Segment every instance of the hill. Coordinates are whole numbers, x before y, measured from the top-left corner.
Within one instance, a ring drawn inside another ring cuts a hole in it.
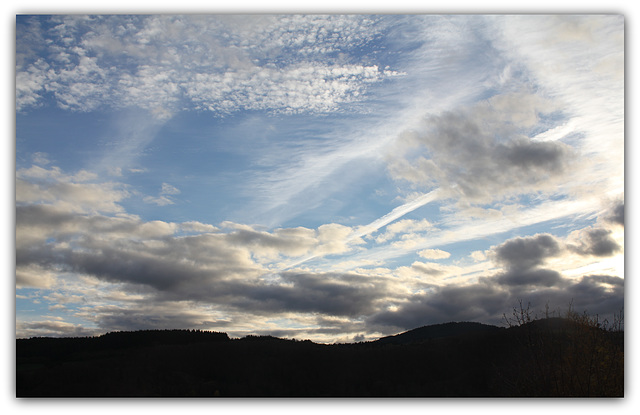
[[[375,341],[381,344],[404,344],[454,336],[466,336],[498,330],[504,330],[500,327],[474,322],[450,322],[447,323],[425,326],[394,335],[381,338]]]
[[[372,342],[328,345],[264,336],[249,336],[242,339],[231,339],[224,333],[171,330],[111,333],[100,337],[55,339],[49,338],[20,339],[16,341],[16,396],[21,397],[365,397],[496,397],[527,396],[608,396],[619,397],[624,395],[624,334],[565,321],[548,319],[507,328],[464,322],[422,327]]]

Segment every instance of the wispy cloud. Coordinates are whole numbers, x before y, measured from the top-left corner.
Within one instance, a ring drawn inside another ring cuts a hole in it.
[[[439,195],[439,190],[434,190],[430,192],[416,197],[404,204],[395,208],[387,214],[365,226],[359,228],[355,235],[358,237],[368,235],[376,231],[382,227],[427,204],[437,199]]]
[[[146,196],[143,198],[144,202],[154,204],[160,206],[170,205],[175,203],[174,199],[170,196],[180,194],[180,190],[173,186],[167,183],[163,183],[160,191],[158,197],[152,196]]]

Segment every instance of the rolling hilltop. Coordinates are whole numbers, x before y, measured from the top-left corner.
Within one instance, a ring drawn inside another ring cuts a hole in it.
[[[449,323],[423,327],[370,342],[328,345],[266,336],[250,336],[240,339],[231,339],[224,333],[183,330],[157,330],[113,333],[91,338],[37,338],[16,340],[16,395],[20,397],[497,397],[524,396],[599,396],[622,397],[624,393],[624,334],[565,319],[543,319],[507,328],[467,322]]]

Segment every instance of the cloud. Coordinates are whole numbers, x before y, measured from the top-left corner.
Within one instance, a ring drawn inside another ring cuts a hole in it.
[[[367,323],[373,329],[378,329],[382,331],[388,331],[392,328],[410,329],[430,324],[437,324],[452,321],[492,321],[494,317],[509,309],[509,298],[502,289],[486,283],[480,283],[468,286],[461,286],[449,285],[439,288],[435,288],[426,294],[420,294],[409,297],[406,303],[401,305],[394,311],[385,310],[372,315],[368,318]],[[388,326],[386,329],[379,326]]]
[[[180,224],[180,230],[184,232],[205,233],[212,233],[219,232],[220,229],[212,225],[203,223],[196,221],[187,221],[189,222],[184,222]]]
[[[509,285],[536,286],[541,286],[550,287],[560,285],[562,278],[560,273],[554,270],[534,268],[532,269],[522,269],[516,268],[509,271],[496,277],[496,281],[500,284]]]
[[[591,227],[572,232],[568,237],[569,241],[567,245],[570,250],[582,255],[591,255],[601,257],[611,256],[622,250],[621,246],[612,238],[612,231],[607,229]]]
[[[75,324],[63,321],[52,319],[53,320],[31,321],[16,321],[16,338],[43,337],[87,337],[102,334],[100,330],[85,327],[80,324]]]
[[[164,206],[176,203],[175,202],[171,195],[176,195],[181,193],[179,189],[167,183],[162,183],[161,191],[157,197],[149,196],[145,196],[142,200],[146,203],[150,203],[155,204],[159,206]]]
[[[132,106],[148,110],[159,119],[166,119],[184,107],[213,112],[220,115],[243,109],[253,110],[262,109],[286,113],[335,111],[343,104],[361,100],[368,86],[398,74],[372,64],[358,63],[357,49],[368,45],[384,27],[368,16],[249,16],[123,16],[18,16],[17,38],[21,39],[16,79],[16,101],[18,111],[41,104],[45,98],[52,98],[63,110],[90,111],[101,107],[124,108]]]
[[[358,313],[372,305],[369,300],[387,291],[384,282],[353,274],[313,274],[289,271],[277,274],[276,279],[263,278],[272,275],[265,266],[276,266],[281,259],[295,259],[308,254],[319,256],[344,253],[362,241],[352,237],[354,229],[338,224],[326,224],[314,229],[300,227],[258,231],[249,226],[227,222],[222,224],[223,229],[197,222],[174,223],[162,221],[143,221],[138,217],[121,213],[115,216],[107,216],[94,211],[71,211],[64,208],[64,194],[51,203],[31,202],[16,207],[16,262],[19,286],[56,289],[55,282],[64,280],[64,275],[87,275],[104,283],[124,286],[129,291],[143,293],[148,301],[194,301],[238,307],[251,303],[256,310],[275,312],[293,311],[312,312]],[[64,183],[71,177],[54,168],[51,172],[36,170],[47,178],[53,176]],[[163,191],[173,194],[178,191],[173,187],[165,184]],[[40,173],[25,177],[40,180]],[[63,275],[60,280],[53,277],[58,274]]]
[[[421,17],[406,27],[407,17],[263,16],[47,16],[19,18],[17,28],[16,103],[21,111],[52,103],[72,112],[122,107],[132,114],[107,136],[122,137],[98,165],[114,173],[140,171],[130,162],[150,143],[164,121],[180,110],[201,110],[223,115],[246,109],[284,114],[371,111],[362,122],[345,116],[328,130],[314,130],[314,145],[303,146],[293,154],[279,147],[260,158],[261,176],[246,194],[260,194],[248,210],[280,211],[282,216],[321,204],[327,193],[346,188],[347,171],[372,171],[380,150],[397,136],[387,155],[388,170],[404,194],[420,194],[363,227],[330,224],[266,229],[241,223],[220,223],[146,221],[125,211],[121,202],[135,193],[123,183],[105,182],[92,172],[66,173],[53,166],[45,154],[36,154],[31,168],[16,171],[16,286],[38,290],[41,301],[64,302],[71,323],[45,318],[40,322],[17,321],[19,333],[73,333],[79,318],[104,330],[148,328],[195,327],[296,334],[368,336],[431,323],[471,319],[494,323],[521,298],[541,307],[548,301],[561,308],[573,300],[576,308],[603,315],[623,304],[624,282],[610,266],[587,271],[589,262],[622,252],[620,227],[624,222],[623,200],[602,213],[599,199],[620,193],[624,165],[621,158],[623,55],[620,18],[549,19],[516,17],[505,24],[498,18],[476,16],[462,29],[461,17]],[[409,267],[383,268],[386,260],[416,252],[426,260],[447,259],[450,253],[439,249],[456,242],[475,240],[559,218],[592,219],[600,211],[597,225],[572,232],[569,238],[543,234],[509,240],[472,256],[483,263],[472,269],[454,259],[455,266],[415,261]],[[382,55],[417,82],[375,90],[384,94],[383,104],[370,99],[369,93],[400,74],[367,57]],[[442,216],[436,221],[401,219],[404,215],[437,200]],[[156,196],[148,195],[145,201],[163,206],[176,202],[179,188],[163,182]],[[306,263],[310,258],[353,253],[332,267]],[[392,21],[393,36],[376,43]],[[497,200],[504,204],[489,206],[483,203]]]
[[[450,257],[451,255],[450,253],[439,249],[428,249],[417,252],[419,253],[417,254],[426,259],[445,259]]]
[[[250,257],[266,246],[277,246],[280,254],[295,253],[296,239],[291,239],[292,234],[311,236],[304,230],[279,231],[276,235],[258,234],[249,235],[246,231],[179,236],[174,234],[177,227],[164,222],[144,222],[103,217],[76,217],[70,214],[63,218],[49,215],[54,213],[51,208],[41,208],[38,213],[39,221],[51,224],[43,233],[39,243],[19,244],[16,254],[18,270],[45,270],[58,269],[66,273],[92,276],[103,282],[114,284],[124,284],[127,290],[144,293],[147,301],[196,301],[221,305],[255,312],[316,312],[341,315],[357,315],[370,311],[375,299],[385,296],[388,290],[384,281],[353,274],[283,272],[279,274],[277,283],[265,281],[260,277],[268,273]],[[17,224],[19,236],[24,233],[26,215],[18,214]],[[43,286],[41,282],[22,276],[20,280],[26,286]],[[325,230],[317,244],[320,250],[325,249],[329,236]],[[102,231],[96,232],[99,225]]]
[[[497,28],[494,46],[508,59],[516,63],[528,76],[528,80],[535,84],[538,92],[552,100],[557,108],[561,108],[565,119],[562,123],[571,127],[561,139],[572,142],[581,156],[581,169],[574,173],[580,177],[572,178],[577,183],[589,182],[589,186],[585,188],[576,187],[578,191],[605,194],[614,191],[618,193],[624,190],[624,154],[620,151],[624,144],[624,15],[581,16],[558,15],[554,16],[515,16],[511,19],[494,19]],[[572,135],[581,139],[571,139]]]
[[[544,142],[533,141],[524,134],[534,126],[540,114],[551,112],[549,104],[536,95],[522,92],[500,94],[469,107],[427,117],[421,131],[407,132],[399,137],[395,147],[388,156],[389,170],[393,178],[424,188],[436,186],[451,196],[462,197],[474,202],[488,202],[512,193],[526,193],[550,187],[550,183],[556,183],[568,167],[573,157],[571,147],[558,141]]]
[[[508,268],[525,269],[533,268],[544,263],[545,259],[559,255],[562,249],[560,243],[551,234],[539,234],[532,237],[520,237],[509,240],[495,248],[495,256],[498,261],[504,263]]]
[[[84,318],[104,330],[113,331],[131,331],[149,329],[182,329],[186,328],[195,329],[222,329],[229,323],[225,320],[216,319],[214,313],[191,302],[153,302],[146,299],[130,303],[125,306],[113,305],[104,305],[88,307],[81,307],[77,313],[78,317]]]
[[[563,253],[563,246],[556,238],[549,234],[538,234],[531,237],[517,238],[511,239],[493,249],[493,255],[496,261],[505,265],[506,271],[495,276],[495,281],[499,284],[510,286],[549,287],[561,286],[564,282],[560,273],[554,270],[541,268],[547,259],[558,256]]]
[[[85,170],[81,170],[73,175],[64,174],[59,168],[54,166],[48,169],[35,165],[27,169],[18,169],[16,173],[16,201],[18,205],[29,203],[51,203],[62,209],[72,212],[122,212],[119,202],[129,196],[129,193],[122,184],[110,182],[96,182],[97,176]]]
[[[503,315],[518,305],[520,300],[531,305],[531,312],[542,318],[546,306],[557,315],[563,315],[571,305],[573,310],[579,312],[587,311],[591,316],[597,314],[602,318],[612,319],[614,313],[621,311],[624,305],[624,279],[615,276],[587,275],[576,280],[563,279],[562,284],[537,284],[536,290],[531,290],[529,286],[518,284],[496,285],[491,278],[485,278],[475,283],[463,286],[450,285],[432,288],[426,293],[412,296],[393,310],[384,310],[369,316],[366,321],[368,329],[384,332],[395,332],[431,324],[453,321],[477,321],[500,325],[504,323]]]
[[[303,273],[293,271],[280,274],[282,280],[282,284],[265,284],[247,285],[243,287],[242,295],[238,295],[237,300],[233,301],[233,305],[244,310],[257,310],[271,312],[288,312],[319,313],[328,315],[356,317],[373,312],[376,301],[387,296],[388,287],[384,280],[371,278],[353,273],[340,274],[336,273]]]
[[[604,219],[609,222],[624,226],[624,199],[615,202],[609,209]]]
[[[27,287],[36,288],[48,288],[52,287],[55,281],[55,272],[34,264],[31,264],[27,266],[16,267],[16,288],[18,289]]]
[[[385,232],[375,238],[376,242],[383,243],[392,239],[396,238],[398,234],[411,235],[424,232],[433,229],[434,227],[432,223],[425,219],[418,220],[408,219],[402,219],[386,227]],[[398,209],[397,207],[394,212]]]
[[[563,255],[568,252],[563,241],[549,234],[538,234],[533,236],[513,238],[491,249],[488,255],[497,262],[505,266],[506,270],[493,275],[486,275],[464,285],[450,284],[429,286],[423,293],[415,294],[392,310],[382,310],[370,316],[367,321],[368,326],[384,331],[386,327],[405,329],[449,321],[464,321],[468,320],[500,323],[503,313],[517,305],[519,300],[532,303],[533,312],[541,312],[543,306],[549,305],[551,309],[566,312],[568,306],[572,304],[574,309],[609,317],[621,310],[624,302],[624,279],[616,276],[598,275],[585,275],[578,278],[566,278],[556,270],[543,268],[547,260]],[[431,274],[436,271],[431,264],[414,263],[413,267]]]
[[[445,274],[451,267],[442,266],[441,264],[433,263],[422,263],[417,261],[411,264],[411,268],[419,272],[432,276],[439,276]]]
[[[248,225],[225,222],[218,227],[198,222],[175,223],[145,220],[123,213],[76,212],[63,209],[64,204],[34,202],[16,207],[16,267],[19,286],[48,290],[41,298],[54,304],[65,303],[65,313],[97,327],[84,329],[83,333],[146,328],[169,328],[182,327],[216,329],[244,333],[255,332],[256,320],[264,323],[262,330],[266,333],[269,319],[295,315],[297,319],[307,319],[304,328],[275,327],[290,335],[334,339],[346,330],[370,336],[374,333],[389,334],[400,328],[410,328],[431,323],[470,319],[498,323],[501,315],[521,298],[540,304],[550,301],[561,308],[575,298],[574,305],[596,312],[608,312],[622,303],[623,279],[605,275],[565,279],[556,270],[542,268],[550,260],[570,251],[559,238],[546,234],[508,240],[492,249],[487,256],[505,267],[504,271],[460,281],[463,268],[432,263],[414,262],[411,267],[332,272],[304,269],[274,272],[287,260],[349,252],[357,241],[352,228],[336,224],[323,225],[317,228],[281,228],[270,231],[257,230]],[[27,336],[36,333],[80,333],[78,324],[28,323],[20,319],[16,333]],[[395,235],[432,229],[430,222],[403,220],[392,225],[391,232]],[[422,251],[423,257],[444,259],[447,252],[437,249]],[[71,175],[52,169],[60,181],[68,181]],[[54,173],[37,170],[46,178]],[[341,319],[332,326],[328,320]],[[31,180],[40,180],[38,173]]]

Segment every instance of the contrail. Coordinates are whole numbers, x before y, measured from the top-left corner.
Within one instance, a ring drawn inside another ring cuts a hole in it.
[[[349,240],[367,235],[390,223],[412,211],[429,203],[436,199],[440,189],[436,189],[432,191],[395,208],[390,212],[367,225],[360,227],[358,232],[351,236]]]
[[[439,191],[439,189],[436,189],[428,193],[418,197],[402,205],[395,208],[390,212],[367,225],[359,227],[357,232],[349,236],[348,241],[373,233],[382,227],[411,212],[437,199]],[[279,271],[283,271],[294,267],[320,256],[319,254],[314,254],[299,260],[280,269]]]

